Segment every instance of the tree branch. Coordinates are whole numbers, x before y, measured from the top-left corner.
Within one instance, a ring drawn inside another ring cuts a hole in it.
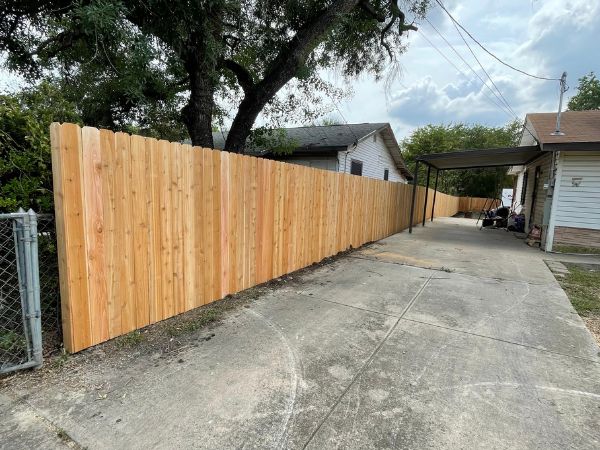
[[[238,83],[242,88],[245,93],[249,93],[254,86],[254,81],[251,75],[243,66],[236,62],[232,60],[228,59],[223,59],[221,65],[225,68],[232,72],[236,76]]]

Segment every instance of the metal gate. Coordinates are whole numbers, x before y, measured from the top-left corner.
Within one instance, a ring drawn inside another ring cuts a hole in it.
[[[38,261],[38,244],[37,215],[30,209],[27,213],[21,209],[18,213],[0,214],[0,374],[20,369],[40,366],[42,362],[42,351],[39,272]]]

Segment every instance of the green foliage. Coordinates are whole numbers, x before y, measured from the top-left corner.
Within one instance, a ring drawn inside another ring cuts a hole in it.
[[[142,343],[145,339],[145,335],[139,330],[134,330],[127,334],[117,338],[117,344],[119,347],[128,348],[135,347]]]
[[[80,122],[74,106],[65,100],[56,86],[46,82],[33,89],[28,89],[14,95],[0,95],[0,212],[14,212],[18,207],[32,208],[37,212],[53,212],[52,181],[49,127],[53,121]]]
[[[21,74],[33,83],[48,77],[57,77],[65,99],[77,104],[79,117],[87,125],[105,127],[175,140],[188,138],[182,119],[186,106],[194,102],[202,117],[209,115],[213,125],[235,117],[245,96],[239,74],[230,67],[235,64],[253,90],[256,104],[260,104],[263,116],[276,128],[284,120],[310,122],[332,110],[328,98],[337,98],[348,93],[350,89],[339,89],[321,77],[324,69],[336,68],[345,78],[369,73],[380,79],[405,50],[406,21],[423,16],[431,0],[400,0],[398,4],[384,0],[370,0],[371,13],[358,2],[347,12],[332,15],[328,26],[315,28],[303,49],[293,52],[294,37],[306,30],[335,5],[342,4],[336,0],[223,0],[199,1],[155,0],[103,0],[75,1],[57,0],[22,2],[0,0],[4,18],[0,26],[0,51],[6,52],[5,66]],[[293,67],[282,90],[272,73],[285,67]],[[276,95],[267,86],[276,86]],[[268,99],[265,107],[259,98]]]
[[[293,150],[299,146],[299,144],[297,140],[288,137],[284,129],[275,129],[264,127],[259,127],[252,131],[250,139],[249,147],[259,149],[267,149],[275,154],[282,155],[291,154]]]
[[[482,125],[453,124],[445,125],[429,125],[416,129],[410,137],[404,140],[401,144],[402,153],[409,167],[414,167],[416,157],[424,154],[449,152],[473,149],[479,149],[516,146],[519,142],[521,126],[518,122],[512,122],[503,127],[490,127]],[[513,185],[506,174],[507,168],[488,168],[486,169],[475,169],[444,171],[440,176],[438,189],[452,195],[458,195],[480,197],[498,197],[500,188]],[[418,183],[424,185],[426,181],[426,167],[421,167],[419,171]]]
[[[588,74],[579,79],[579,83],[577,89],[577,93],[568,101],[568,110],[575,110],[579,111],[584,110],[596,110],[600,109],[600,81],[592,71]]]

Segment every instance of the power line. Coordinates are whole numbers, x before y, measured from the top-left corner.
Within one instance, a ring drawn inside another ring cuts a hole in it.
[[[502,99],[508,108],[512,113],[514,115],[515,119],[519,120],[518,116],[504,96],[498,87],[489,74],[483,66],[472,49],[455,23],[453,21],[453,24],[459,35],[482,70],[495,88]],[[524,130],[525,130],[532,136],[535,141],[537,141],[537,139],[531,130],[527,127],[526,120],[523,125]]]
[[[494,100],[494,104],[500,107],[509,115],[514,115],[516,116],[506,101],[503,101],[496,93],[493,89],[488,86],[486,82],[469,63],[443,35],[426,17],[425,19],[428,23],[445,42],[454,52],[466,65],[473,73],[482,83],[482,85],[489,89],[492,94],[501,102],[499,106]],[[509,108],[504,110],[504,103]]]
[[[326,92],[326,96],[327,95],[341,117],[347,127],[355,139],[353,145],[355,148],[357,147],[359,138],[358,138],[353,129],[350,125],[332,97]]]
[[[437,4],[441,7],[454,23],[459,27],[479,46],[487,53],[502,64],[511,69],[518,72],[530,77],[537,79],[549,81],[560,81],[560,78],[552,78],[540,76],[528,73],[509,64],[504,61],[498,57],[486,48],[465,28],[459,23],[445,7],[440,0],[435,0]]]
[[[455,28],[463,41],[481,69],[494,87],[498,93],[504,103],[512,113],[516,116],[517,115],[512,108],[498,87],[489,74],[483,66],[470,46],[466,40],[458,27],[454,24]]]
[[[500,102],[500,104],[496,103],[493,99],[486,94],[489,99],[505,113],[509,116],[519,121],[520,119],[517,113],[515,112],[501,92],[489,74],[482,65],[477,57],[458,29],[457,30],[459,34],[475,59],[492,84],[497,90],[498,94],[491,88],[487,84],[481,77],[456,49],[443,35],[426,17],[425,19],[428,23],[467,66],[479,79],[485,87],[489,89]],[[424,35],[421,30],[420,30],[423,37],[449,62],[465,76],[464,72],[461,71],[428,39]],[[525,121],[523,127],[537,142],[537,138],[527,126]],[[481,92],[485,94],[485,90]]]
[[[472,78],[468,75],[461,69],[440,50],[432,41],[428,39],[421,29],[419,31],[421,36],[450,64],[467,79],[471,79]],[[507,115],[512,118],[513,115],[508,111],[506,109],[503,105],[499,104],[484,91],[481,91],[492,103],[503,111]],[[485,81],[483,84],[485,85]]]

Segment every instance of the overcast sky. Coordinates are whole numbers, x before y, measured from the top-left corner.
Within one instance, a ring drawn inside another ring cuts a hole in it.
[[[530,73],[558,79],[564,70],[568,73],[567,83],[570,87],[567,98],[574,93],[578,78],[592,71],[600,75],[600,0],[444,0],[444,4],[455,18],[478,40],[493,53],[510,64]],[[354,96],[339,106],[348,122],[391,122],[398,139],[402,139],[417,127],[432,123],[464,122],[502,125],[513,118],[491,102],[490,97],[499,102],[493,95],[449,47],[428,23],[420,23],[420,31],[408,35],[409,48],[402,58],[402,76],[388,92],[387,99],[384,85],[366,77],[354,85]],[[528,112],[545,112],[556,111],[558,104],[558,82],[532,79],[501,65],[465,36],[480,61],[520,119]],[[447,16],[440,8],[436,7],[430,12],[428,19],[478,73],[482,78],[487,79]],[[424,38],[430,39],[467,77],[445,60]]]

